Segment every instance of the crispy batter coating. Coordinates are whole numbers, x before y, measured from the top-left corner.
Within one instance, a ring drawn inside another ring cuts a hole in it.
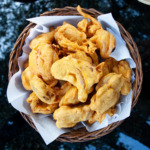
[[[88,20],[86,19],[84,19],[80,21],[77,25],[78,29],[82,32],[86,32],[85,33],[87,32],[87,28],[89,24]]]
[[[99,21],[98,21],[94,18],[91,16],[87,14],[82,11],[80,6],[78,4],[77,9],[77,11],[85,18],[89,19],[91,21],[89,23],[86,21],[85,20],[78,23],[78,25],[77,25],[80,30],[81,28],[81,32],[82,31],[86,29],[86,33],[88,37],[90,37],[94,35],[98,29],[101,29],[102,27]]]
[[[107,31],[102,29],[98,30],[96,33],[97,37],[97,41],[96,42],[97,46],[100,50],[100,54],[102,58],[108,58],[112,51],[116,46],[116,41],[114,35]]]
[[[97,30],[95,35],[89,39],[88,44],[89,42],[89,50],[90,52],[94,52],[97,49],[101,50],[100,51],[100,55],[101,57],[106,59],[107,58],[108,58],[112,51],[116,46],[116,41],[114,35],[113,35],[109,32],[103,29],[98,29],[100,30]]]
[[[31,51],[29,55],[29,68],[31,72],[35,75],[40,76],[40,74],[37,68],[37,61],[36,63],[37,55],[37,51]]]
[[[26,90],[31,90],[30,83],[30,82],[34,75],[33,75],[29,69],[29,67],[27,67],[22,73],[21,77],[23,86]]]
[[[87,55],[91,57],[92,61],[92,63],[96,65],[96,67],[99,63],[98,54],[97,56],[96,52],[92,53],[88,53]]]
[[[113,70],[114,66],[117,66],[118,64],[118,60],[117,62],[114,58],[110,57],[106,59],[105,62],[105,75],[111,72],[116,72],[116,73],[118,72],[114,71],[114,68]]]
[[[57,80],[55,80],[52,76],[50,71],[52,63],[59,59],[57,54],[54,49],[53,51],[52,45],[51,45],[54,39],[54,36],[55,30],[53,30],[50,32],[41,34],[32,40],[29,45],[32,50],[32,51],[29,56],[29,67],[30,69],[33,73],[34,74],[40,77],[48,84],[52,86],[56,85],[57,84]]]
[[[127,61],[123,60],[119,61],[116,61],[114,58],[110,57],[106,59],[105,62],[105,67],[107,71],[105,71],[106,73],[107,74],[111,72],[114,72],[118,74],[122,74],[123,76],[124,77],[128,80],[126,81],[130,81],[131,80],[131,76],[132,72],[130,67]]]
[[[51,45],[47,44],[42,44],[44,45],[40,45],[37,50],[37,60],[36,58],[37,63],[37,67],[38,71],[45,82],[50,85],[53,86],[57,84],[57,80],[55,79],[54,78],[51,74],[51,67],[53,63],[59,59],[57,53],[53,50]]]
[[[76,87],[72,86],[71,87],[61,99],[59,105],[60,106],[66,105],[77,104],[81,101],[78,100],[78,89]]]
[[[88,56],[85,52],[81,51],[77,51],[76,53],[72,54],[71,53],[72,58],[73,58],[86,61],[90,63],[92,63],[92,61],[91,57]]]
[[[86,53],[82,51],[77,51],[76,53],[72,54],[71,54],[73,58],[80,59],[85,61],[89,61],[87,62],[92,63],[96,65],[96,67],[99,63],[98,57],[96,53],[97,52],[91,53]]]
[[[124,83],[124,79],[121,74],[113,74],[107,82],[100,87],[99,88],[96,93],[92,98],[91,100],[91,104],[90,105],[92,110],[97,112],[98,114],[102,114],[110,108],[114,106],[118,103],[120,95],[121,88],[123,87]],[[106,79],[106,77],[103,78]]]
[[[101,78],[99,82],[96,86],[96,91],[102,86],[108,82],[110,78],[114,75],[116,75],[116,73],[109,73],[106,75],[102,78]]]
[[[59,100],[63,99],[62,98],[66,93],[72,86],[69,82],[66,82],[62,84],[60,88],[56,91],[57,95],[57,99]]]
[[[58,103],[60,101],[56,99],[57,97],[57,92],[56,94],[55,89],[52,88],[43,81],[42,79],[35,75],[31,80],[30,83],[31,88],[36,95],[37,95],[39,99],[45,103],[50,104]]]
[[[127,61],[123,60],[121,61],[117,61],[113,58],[109,58],[105,60],[103,70],[103,76],[105,76],[106,74],[105,80],[106,80],[108,76],[108,80],[109,78],[112,74],[108,74],[112,72],[113,73],[121,74],[123,76],[124,84],[121,90],[121,94],[123,95],[127,95],[130,91],[131,87],[131,76],[132,72],[130,67]],[[97,84],[96,89],[97,89],[101,86],[101,82],[103,80],[100,80],[100,82]]]
[[[67,56],[55,62],[52,66],[51,70],[52,74],[56,79],[63,80],[67,81],[74,85],[78,90],[78,97],[79,101],[84,102],[87,100],[87,97],[90,90],[93,85],[98,82],[102,75],[102,72],[98,71],[97,68],[88,62],[83,60],[79,60],[72,57],[72,55]]]
[[[49,114],[53,113],[58,107],[58,103],[52,104],[48,104],[43,102],[38,98],[34,92],[33,91],[27,99],[27,102],[30,103],[30,106],[33,113]]]
[[[131,82],[129,82],[125,80],[124,86],[122,87],[121,92],[122,95],[126,95],[129,94],[129,93],[131,89]]]
[[[75,27],[68,23],[66,23],[61,26],[57,27],[56,31],[54,35],[55,39],[61,47],[65,48],[69,51],[73,51],[76,52],[78,50],[85,51],[86,53],[87,49],[87,43],[86,34],[82,32],[81,32]]]
[[[93,113],[90,108],[89,105],[83,105],[85,106],[72,107],[74,108],[67,106],[62,106],[57,109],[54,113],[53,116],[56,121],[56,126],[59,128],[69,128],[75,126],[78,122],[82,121],[86,121],[90,118]]]
[[[131,76],[132,72],[130,67],[127,61],[123,60],[122,60],[118,62],[118,64],[113,66],[113,71],[119,74],[121,74],[125,77],[128,82],[130,82],[131,78]]]
[[[97,39],[97,35],[95,33],[95,35],[88,39],[88,46],[89,44],[88,50],[90,53],[94,53],[96,49],[97,51],[98,48],[96,43]]]
[[[53,30],[47,33],[43,33],[38,36],[35,38],[30,42],[29,47],[33,50],[37,50],[38,47],[42,44],[42,45],[45,44],[51,44],[53,42],[54,38],[54,36],[55,30]]]
[[[130,67],[127,61],[123,60],[121,61],[120,62],[119,60],[118,65],[113,66],[113,71],[119,74],[122,74],[123,78],[124,76],[125,83],[121,90],[121,94],[123,95],[127,95],[130,91],[131,87],[131,76],[132,72]]]
[[[99,114],[95,112],[93,114],[89,119],[88,122],[89,124],[93,124],[96,120],[97,121],[101,124],[104,119],[105,119],[107,113],[111,118],[115,113],[117,111],[113,108],[108,109],[106,112],[102,113],[104,114]]]

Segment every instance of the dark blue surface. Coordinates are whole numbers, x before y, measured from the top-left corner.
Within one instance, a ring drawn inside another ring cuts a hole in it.
[[[34,149],[46,150],[51,149],[70,150],[78,149],[93,150],[100,149],[105,150],[109,149],[120,150],[118,149],[125,150],[148,150],[150,146],[150,141],[149,143],[150,135],[150,108],[149,110],[150,102],[149,90],[150,80],[149,78],[150,72],[150,6],[141,3],[135,0],[130,1],[130,0],[87,0],[89,1],[83,0],[60,0],[54,1],[42,0],[21,2],[14,1],[8,0],[0,0],[0,150],[23,150]],[[38,133],[34,130],[23,120],[21,116],[7,101],[6,94],[6,90],[8,82],[8,68],[9,54],[18,36],[27,24],[26,18],[34,17],[46,11],[52,10],[53,8],[69,6],[76,6],[79,4],[85,8],[94,8],[104,13],[112,12],[114,18],[122,24],[131,34],[133,38],[137,43],[142,60],[143,66],[144,79],[142,92],[140,96],[139,100],[136,106],[133,110],[130,117],[124,121],[124,123],[117,128],[110,134],[99,139],[87,142],[70,144],[71,143],[64,143],[56,141],[52,142],[50,145],[46,146]]]

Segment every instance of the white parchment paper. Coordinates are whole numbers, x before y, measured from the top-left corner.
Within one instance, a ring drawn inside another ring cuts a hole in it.
[[[24,113],[30,115],[36,127],[46,144],[48,144],[55,140],[58,136],[64,133],[80,127],[85,126],[86,128],[89,132],[100,129],[105,127],[111,123],[121,120],[122,120],[130,116],[131,107],[132,99],[132,88],[130,92],[127,96],[121,96],[119,105],[117,103],[116,109],[116,113],[111,117],[107,114],[105,119],[100,125],[97,121],[91,126],[83,122],[78,124],[77,126],[71,129],[59,129],[57,128],[54,120],[53,119],[52,115],[33,114],[28,103],[26,101],[27,97],[29,96],[30,92],[25,90],[22,85],[21,78],[21,74],[24,68],[23,67],[24,62],[28,59],[28,56],[31,51],[30,47],[29,49],[29,44],[31,40],[40,34],[43,33],[49,32],[49,27],[52,26],[56,27],[60,25],[62,25],[63,21],[66,21],[71,24],[75,26],[76,26],[78,22],[82,20],[84,18],[81,16],[41,16],[43,17],[38,17],[27,19],[27,20],[36,24],[37,24],[35,27],[30,30],[30,35],[26,38],[25,43],[23,47],[23,54],[18,58],[19,71],[13,75],[8,85],[7,93],[7,97],[9,102],[13,107],[19,111]],[[104,29],[108,30],[110,32],[115,36],[116,40],[116,47],[115,49],[110,56],[118,60],[126,59],[128,61],[131,68],[135,68],[136,66],[133,60],[130,55],[128,48],[126,46],[125,42],[122,38],[118,27],[116,23],[111,14],[111,13],[103,15],[102,15],[97,18],[101,23]],[[134,73],[132,73],[132,83],[134,80]]]

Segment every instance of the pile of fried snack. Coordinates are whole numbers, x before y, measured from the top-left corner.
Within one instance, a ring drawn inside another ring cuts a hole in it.
[[[77,10],[85,19],[79,22],[76,27],[66,22],[56,28],[57,29],[51,28],[50,32],[41,34],[32,40],[29,45],[32,50],[27,61],[24,65],[25,69],[22,74],[22,83],[25,89],[33,92],[30,95],[27,99],[33,113],[49,114],[53,114],[53,117],[56,121],[57,128],[67,128],[75,126],[78,122],[85,121],[90,124],[94,123],[96,120],[100,123],[105,119],[106,115],[112,116],[115,112],[115,107],[119,100],[121,95],[126,95],[129,93],[131,86],[131,70],[128,63],[125,60],[117,61],[109,56],[116,45],[116,40],[112,34],[102,28],[101,24],[94,18],[82,11],[80,6],[78,6]]]

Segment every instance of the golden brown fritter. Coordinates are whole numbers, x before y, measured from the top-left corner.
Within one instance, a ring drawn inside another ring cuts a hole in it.
[[[77,11],[85,18],[89,19],[90,21],[91,22],[87,22],[86,19],[78,23],[77,27],[83,32],[85,31],[85,33],[86,33],[88,37],[92,37],[96,32],[97,30],[102,28],[101,23],[91,16],[87,14],[82,11],[80,6],[78,4],[77,9]],[[85,30],[86,28],[86,32]]]
[[[61,47],[65,48],[69,51],[71,51],[76,52],[77,50],[84,51],[86,52],[87,50],[87,43],[86,34],[82,32],[81,32],[75,27],[68,23],[66,23],[61,26],[57,27],[54,37],[55,37],[55,39]]]
[[[27,67],[22,73],[21,77],[23,86],[26,90],[31,90],[30,83],[30,82],[34,75],[32,73],[29,69],[29,67]]]
[[[36,62],[37,56],[37,51],[34,51],[34,50],[30,52],[29,57],[29,68],[31,72],[35,75],[40,76],[40,73],[38,72],[37,65],[37,60]]]
[[[54,40],[54,36],[55,30],[53,30],[47,33],[43,33],[41,34],[35,38],[30,42],[29,46],[31,49],[36,51],[38,47],[42,44],[42,45],[45,44],[52,44],[53,40]]]
[[[98,71],[97,70],[96,66],[94,66],[88,62],[83,60],[79,60],[74,58],[70,55],[68,56],[63,58],[55,62],[52,66],[51,70],[52,74],[56,79],[63,80],[67,81],[74,85],[78,90],[78,97],[79,101],[84,102],[86,102],[89,92],[94,84],[98,82],[102,75],[102,72]]]
[[[86,33],[87,32],[87,28],[89,24],[89,21],[87,19],[83,19],[77,24],[78,30],[80,30],[82,32]]]
[[[88,43],[89,45],[89,50],[91,53],[95,51],[97,48],[100,52],[100,55],[101,57],[107,59],[105,58],[109,58],[109,56],[114,48],[116,47],[116,41],[114,35],[113,35],[109,32],[103,29],[98,29],[100,30],[97,30],[95,35],[89,39]]]
[[[91,124],[92,124],[96,121],[97,121],[101,124],[104,119],[105,119],[107,113],[111,118],[115,113],[116,112],[114,108],[111,108],[109,109],[105,112],[103,114],[99,114],[96,112],[95,111],[89,119],[88,118],[88,123]]]
[[[31,88],[36,95],[37,95],[39,99],[45,103],[50,104],[58,103],[59,101],[57,98],[57,93],[56,95],[55,89],[52,88],[48,85],[40,78],[35,75],[31,80],[30,83]]]
[[[60,106],[68,105],[77,104],[81,101],[78,100],[78,89],[76,87],[72,86],[70,88],[66,93],[61,99],[59,105]]]
[[[38,98],[34,92],[33,91],[27,99],[27,102],[30,103],[30,106],[33,113],[49,114],[53,113],[58,107],[58,103],[52,104],[48,104],[43,102]]]
[[[105,84],[102,84],[102,86],[100,86],[97,90],[96,94],[92,97],[91,102],[91,104],[90,105],[92,110],[97,112],[98,114],[102,114],[110,108],[115,106],[118,103],[120,95],[121,89],[123,87],[124,83],[124,79],[121,74],[114,74],[111,76],[109,76],[109,78]],[[104,78],[102,80],[104,79],[104,81],[107,77],[104,76]]]
[[[57,80],[55,79],[54,78],[51,73],[51,67],[53,63],[59,59],[57,53],[53,50],[51,45],[45,44],[41,45],[40,45],[37,50],[37,55],[36,59],[37,65],[37,69],[43,80],[48,84],[52,86],[56,85],[57,84]]]
[[[85,106],[80,106],[72,108],[73,107],[66,106],[62,106],[60,107],[56,110],[55,111],[53,115],[53,116],[56,121],[56,126],[59,128],[69,128],[75,126],[78,122],[82,121],[86,121],[91,117],[92,113],[93,113],[88,105],[83,105]]]
[[[127,61],[123,60],[119,61],[117,61],[113,58],[109,58],[105,60],[103,70],[103,76],[107,75],[109,75],[104,78],[111,76],[113,74],[108,74],[110,73],[114,73],[121,74],[123,78],[124,82],[124,84],[121,90],[121,94],[123,95],[127,95],[130,91],[131,87],[131,74],[132,72],[130,67]],[[100,81],[97,85],[96,88],[96,90],[98,86],[99,87],[101,83],[101,79]]]

